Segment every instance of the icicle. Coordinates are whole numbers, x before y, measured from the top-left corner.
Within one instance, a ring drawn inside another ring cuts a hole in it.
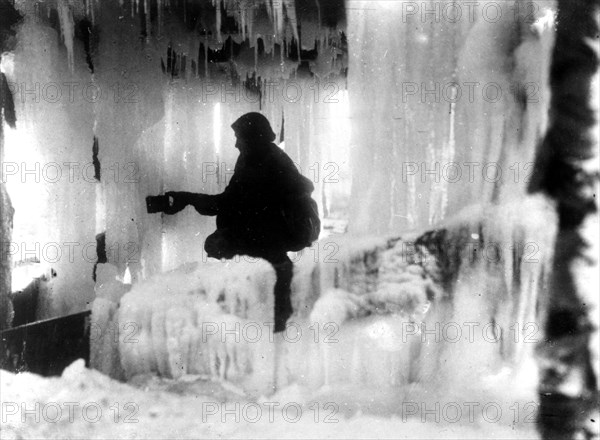
[[[244,9],[240,9],[239,15],[240,23],[242,31],[242,36],[244,42],[246,39],[246,18],[247,10],[245,7]]]
[[[318,25],[319,27],[320,28],[322,24],[321,15],[321,8],[319,0],[315,0],[315,1],[317,8]]]
[[[217,37],[217,41],[220,42],[222,41],[221,34],[221,0],[213,0],[212,2],[216,9],[216,25]]]
[[[68,65],[71,71],[74,72],[74,60],[73,56],[74,52],[74,22],[71,10],[64,0],[58,0],[57,9],[59,17],[62,38],[67,51],[67,55]]]
[[[159,38],[162,34],[163,18],[163,10],[162,12],[163,6],[163,0],[157,0],[158,23],[158,36]]]
[[[450,104],[450,117],[449,138],[448,145],[443,158],[443,163],[451,163],[454,157],[455,151],[455,130],[456,96],[453,96],[453,100]],[[446,182],[442,189],[442,203],[441,210],[440,219],[444,219],[446,214],[448,203],[448,183]]]
[[[91,2],[91,16],[92,26],[95,26],[95,8],[94,1],[96,0],[90,0]]]
[[[204,46],[205,51],[204,55],[205,55],[204,59],[205,73],[205,78],[208,78],[208,42],[204,42],[206,43]]]
[[[254,15],[253,10],[248,11],[250,12],[246,11],[246,22],[248,27],[247,31],[247,35],[250,42],[254,41],[253,40],[253,33]],[[252,14],[249,18],[248,13]]]
[[[144,0],[144,10],[145,14],[146,30],[146,42],[148,43],[150,42],[151,28],[151,13],[149,5],[149,0]]]
[[[258,36],[257,36],[255,41],[254,42],[254,58],[255,62],[254,71],[257,72],[258,72],[258,46],[257,42]]]
[[[273,12],[273,8],[272,1],[268,0],[268,4],[266,6],[267,11],[269,19],[273,22],[274,22]]]
[[[284,16],[283,13],[283,2],[279,1],[275,1],[273,4],[274,17],[273,20],[274,28],[274,32],[279,38],[283,33]]]
[[[283,40],[280,45],[280,60],[281,72],[284,73],[285,71],[285,66],[284,51],[284,47]]]
[[[300,50],[300,42],[299,38],[297,21],[295,5],[295,0],[283,0],[286,8],[286,12],[291,24],[294,36],[298,42],[299,46],[299,52]]]

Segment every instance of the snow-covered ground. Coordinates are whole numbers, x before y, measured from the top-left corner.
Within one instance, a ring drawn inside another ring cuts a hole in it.
[[[2,420],[0,439],[40,438],[96,438],[100,439],[127,438],[346,438],[386,438],[427,439],[440,438],[457,439],[506,438],[531,439],[538,438],[535,431],[536,404],[515,396],[506,396],[503,400],[482,388],[477,396],[466,397],[435,396],[415,387],[402,390],[397,388],[363,390],[340,387],[314,392],[296,385],[290,386],[273,395],[250,399],[223,383],[192,377],[177,381],[156,378],[136,381],[135,385],[120,383],[94,370],[86,369],[81,361],[77,361],[65,370],[62,377],[45,378],[29,373],[14,374],[1,371]]]

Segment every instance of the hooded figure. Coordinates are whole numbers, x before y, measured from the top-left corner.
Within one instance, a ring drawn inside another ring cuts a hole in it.
[[[314,189],[312,182],[300,174],[293,162],[273,141],[277,138],[268,121],[262,114],[253,112],[244,115],[232,124],[237,140],[235,146],[240,152],[231,180],[223,193],[215,195],[198,194],[183,192],[169,192],[165,194],[173,200],[172,206],[164,213],[175,214],[190,204],[202,215],[216,215],[217,231],[206,238],[205,247],[208,256],[216,258],[230,258],[239,254],[262,258],[270,262],[276,271],[277,279],[275,286],[275,332],[283,331],[287,320],[292,313],[291,297],[291,283],[294,265],[285,252],[298,249],[296,229],[289,215],[308,198]]]

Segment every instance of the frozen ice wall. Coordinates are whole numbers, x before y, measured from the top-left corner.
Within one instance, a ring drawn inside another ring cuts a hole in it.
[[[375,231],[382,232],[431,225],[458,212],[463,206],[474,203],[500,202],[524,194],[537,140],[544,129],[548,105],[547,74],[553,37],[552,2],[479,2],[475,5],[461,2],[416,2],[356,1],[348,11],[348,37],[350,52],[348,76],[348,91],[351,103],[353,200],[351,229],[357,232]]]
[[[93,300],[92,264],[96,257],[94,247],[96,182],[93,167],[86,166],[92,162],[92,106],[81,97],[82,87],[90,82],[89,74],[79,69],[71,71],[65,57],[65,50],[54,30],[40,24],[34,15],[26,15],[24,24],[19,28],[17,45],[12,62],[13,66],[7,76],[14,97],[18,123],[15,129],[8,128],[5,132],[5,153],[3,165],[3,176],[15,210],[12,246],[7,251],[12,253],[13,263],[22,266],[26,264],[41,266],[34,275],[45,277],[38,315],[40,319],[82,310]],[[13,289],[22,289],[26,284],[14,283]],[[69,97],[70,86],[76,91]],[[84,56],[77,50],[77,58]],[[13,268],[13,273],[20,273]]]

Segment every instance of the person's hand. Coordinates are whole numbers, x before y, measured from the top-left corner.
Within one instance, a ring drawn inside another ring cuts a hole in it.
[[[177,213],[183,210],[190,202],[190,193],[186,192],[179,192],[169,191],[164,194],[169,198],[168,208],[164,210],[164,214],[172,215]]]

